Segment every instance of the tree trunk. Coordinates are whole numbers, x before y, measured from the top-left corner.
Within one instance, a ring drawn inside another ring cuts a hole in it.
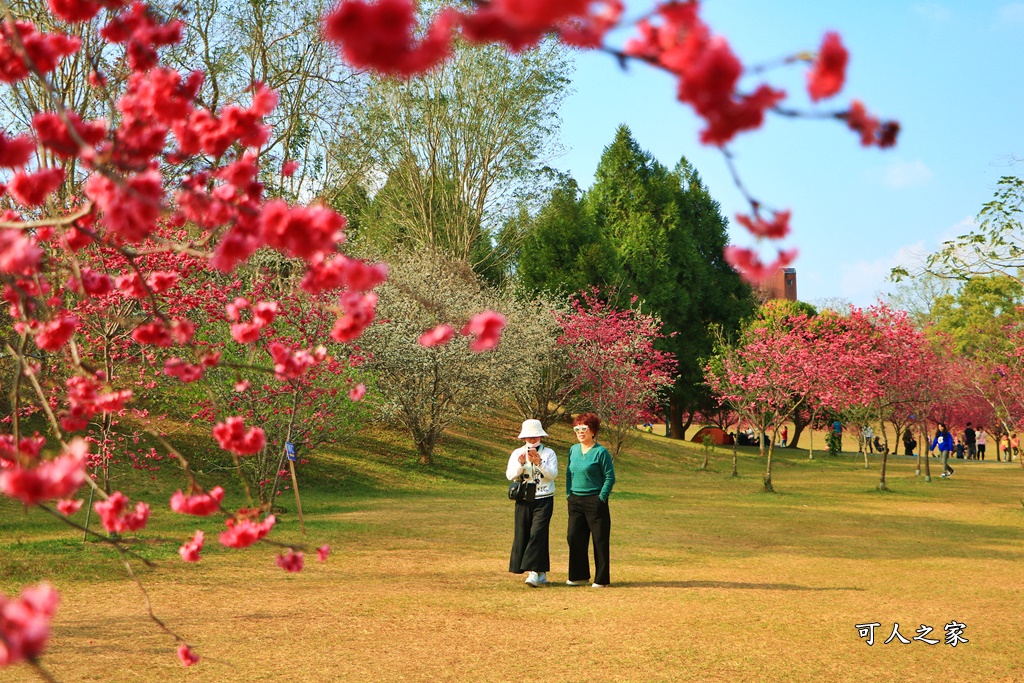
[[[671,430],[667,432],[671,439],[682,440],[685,434],[685,429],[683,425],[682,414],[682,410],[676,397],[670,395],[669,404],[669,414],[671,422]],[[690,423],[688,419],[687,426]]]
[[[737,464],[738,457],[737,452],[737,443],[738,439],[734,437],[733,445],[732,458],[732,470],[731,477],[738,477]],[[738,435],[738,425],[737,427],[737,437]]]
[[[680,438],[685,438],[685,434],[689,427],[691,426],[695,412],[696,411],[688,411],[686,420],[681,426],[679,433],[681,435]]]
[[[865,469],[870,469],[870,466],[868,456],[868,450],[864,447],[863,452],[865,465]],[[863,441],[863,436],[862,439]]]
[[[813,427],[815,415],[815,412],[811,412],[811,418],[809,424],[812,427],[809,430],[809,459],[813,461]],[[799,436],[799,431],[796,427],[796,422],[795,425],[795,432],[793,444],[795,446],[796,440]]]
[[[925,482],[931,482],[930,465],[930,459],[927,452],[927,445],[921,450],[924,454],[923,458],[925,466]],[[923,443],[927,444],[927,425],[926,422],[923,426]]]
[[[665,435],[668,438],[672,438],[671,419],[671,410],[666,410],[663,416],[664,419],[666,432]]]
[[[803,430],[811,423],[803,421],[800,416],[799,411],[796,411],[793,417],[794,428],[792,437],[788,442],[786,447],[794,449],[798,448],[798,442]],[[813,435],[813,430],[809,430],[809,434]],[[812,416],[812,423],[813,421],[813,414]]]
[[[885,424],[884,420],[880,420],[879,425],[882,435],[884,450],[883,448],[883,453],[887,454],[890,450],[887,433],[885,429]],[[897,432],[897,444],[898,442],[898,434]]]
[[[432,455],[433,449],[436,443],[436,438],[431,438],[425,434],[423,437],[415,440],[418,454],[419,454],[419,464],[425,466],[431,466],[433,463]]]
[[[766,468],[766,472],[763,479],[764,491],[768,493],[774,493],[771,477],[772,469],[772,460],[774,448],[774,437],[769,445],[768,450]],[[762,452],[763,450],[763,434],[762,436]]]
[[[885,478],[888,453],[888,450],[885,450],[882,455],[881,470],[880,479],[878,487],[879,490],[888,490],[886,484]]]

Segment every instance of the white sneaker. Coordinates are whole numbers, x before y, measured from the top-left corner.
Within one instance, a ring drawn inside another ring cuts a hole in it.
[[[603,584],[593,583],[591,587],[594,588],[605,588],[609,586],[607,584]]]
[[[581,580],[577,581],[569,580],[566,581],[566,585],[573,586],[584,586],[590,583],[589,579],[587,580]]]
[[[546,572],[539,572],[537,582],[538,585],[547,585],[549,582],[546,576]]]
[[[537,587],[540,585],[538,573],[531,570],[524,582],[532,587]]]

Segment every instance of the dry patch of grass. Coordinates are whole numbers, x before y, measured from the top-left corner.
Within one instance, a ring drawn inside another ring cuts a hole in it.
[[[173,643],[147,619],[137,590],[129,582],[61,579],[62,603],[45,663],[60,681],[698,681],[1024,681],[1023,587],[1020,580],[1023,480],[1016,464],[961,462],[953,479],[920,482],[909,459],[891,463],[888,494],[874,491],[879,472],[849,458],[784,454],[775,482],[779,495],[760,493],[761,461],[745,452],[737,479],[729,478],[729,453],[716,450],[711,472],[699,472],[700,448],[645,436],[617,464],[619,479],[612,501],[612,588],[566,587],[565,506],[559,496],[552,526],[552,586],[532,590],[506,572],[511,535],[512,504],[502,498],[505,451],[473,444],[468,435],[446,445],[438,466],[478,471],[462,480],[411,470],[396,473],[398,494],[340,495],[312,487],[308,513],[314,545],[330,541],[335,552],[325,565],[311,560],[302,574],[289,576],[273,565],[274,549],[211,553],[198,567],[171,561],[145,578],[156,610],[204,659],[186,671],[173,656]],[[966,623],[967,645],[883,644],[896,621],[909,639],[921,624],[931,625],[936,639],[951,619]],[[279,541],[299,541],[298,520],[286,514],[275,535]],[[855,623],[881,621],[873,648],[857,637]],[[35,680],[30,670],[22,668],[0,672],[0,680]],[[385,480],[389,470],[378,460],[363,470]],[[554,439],[563,455],[569,430],[559,425]],[[354,455],[338,456],[346,468],[360,467]]]

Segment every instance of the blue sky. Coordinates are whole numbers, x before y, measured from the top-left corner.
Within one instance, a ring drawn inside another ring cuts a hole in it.
[[[743,181],[754,195],[772,207],[792,209],[794,232],[785,245],[801,249],[796,266],[800,300],[842,299],[867,306],[892,285],[885,281],[892,265],[910,264],[945,241],[967,231],[1001,176],[1024,173],[1024,139],[1024,2],[976,0],[972,2],[811,2],[791,0],[706,0],[701,13],[714,32],[726,36],[744,64],[766,63],[803,49],[816,49],[825,30],[838,30],[851,54],[846,86],[840,96],[824,103],[824,109],[844,108],[851,98],[861,99],[876,116],[899,119],[903,129],[896,149],[865,149],[841,122],[771,117],[762,130],[742,135],[731,144]],[[574,90],[563,106],[562,138],[567,152],[552,164],[571,173],[583,188],[590,186],[599,157],[620,123],[628,124],[639,143],[669,167],[684,155],[696,166],[727,217],[747,209],[718,150],[700,145],[697,135],[703,124],[687,108],[675,101],[672,77],[637,63],[624,74],[608,55],[581,52],[573,79]],[[811,108],[804,89],[804,65],[769,72],[768,81],[790,92],[789,105]],[[751,245],[754,241],[741,229],[730,230],[734,244]],[[628,15],[637,16],[652,3],[627,1]]]

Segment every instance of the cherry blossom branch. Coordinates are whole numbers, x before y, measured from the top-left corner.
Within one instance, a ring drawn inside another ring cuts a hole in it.
[[[21,365],[23,374],[28,378],[40,401],[41,406],[48,418],[52,429],[55,436],[63,447],[68,446],[59,423],[51,409],[45,393],[38,381],[30,364],[25,362],[22,355],[15,352],[9,343],[5,342],[4,347],[7,351],[18,358]],[[14,406],[16,412],[17,406]]]
[[[55,227],[68,225],[78,220],[91,213],[93,209],[91,202],[87,201],[82,208],[75,212],[61,217],[51,217],[40,219],[25,221],[0,221],[0,229],[30,230],[42,227]]]
[[[48,683],[58,683],[58,681],[42,666],[37,657],[34,656],[27,659],[27,663],[31,666],[42,679]],[[4,639],[0,636],[0,642]]]

